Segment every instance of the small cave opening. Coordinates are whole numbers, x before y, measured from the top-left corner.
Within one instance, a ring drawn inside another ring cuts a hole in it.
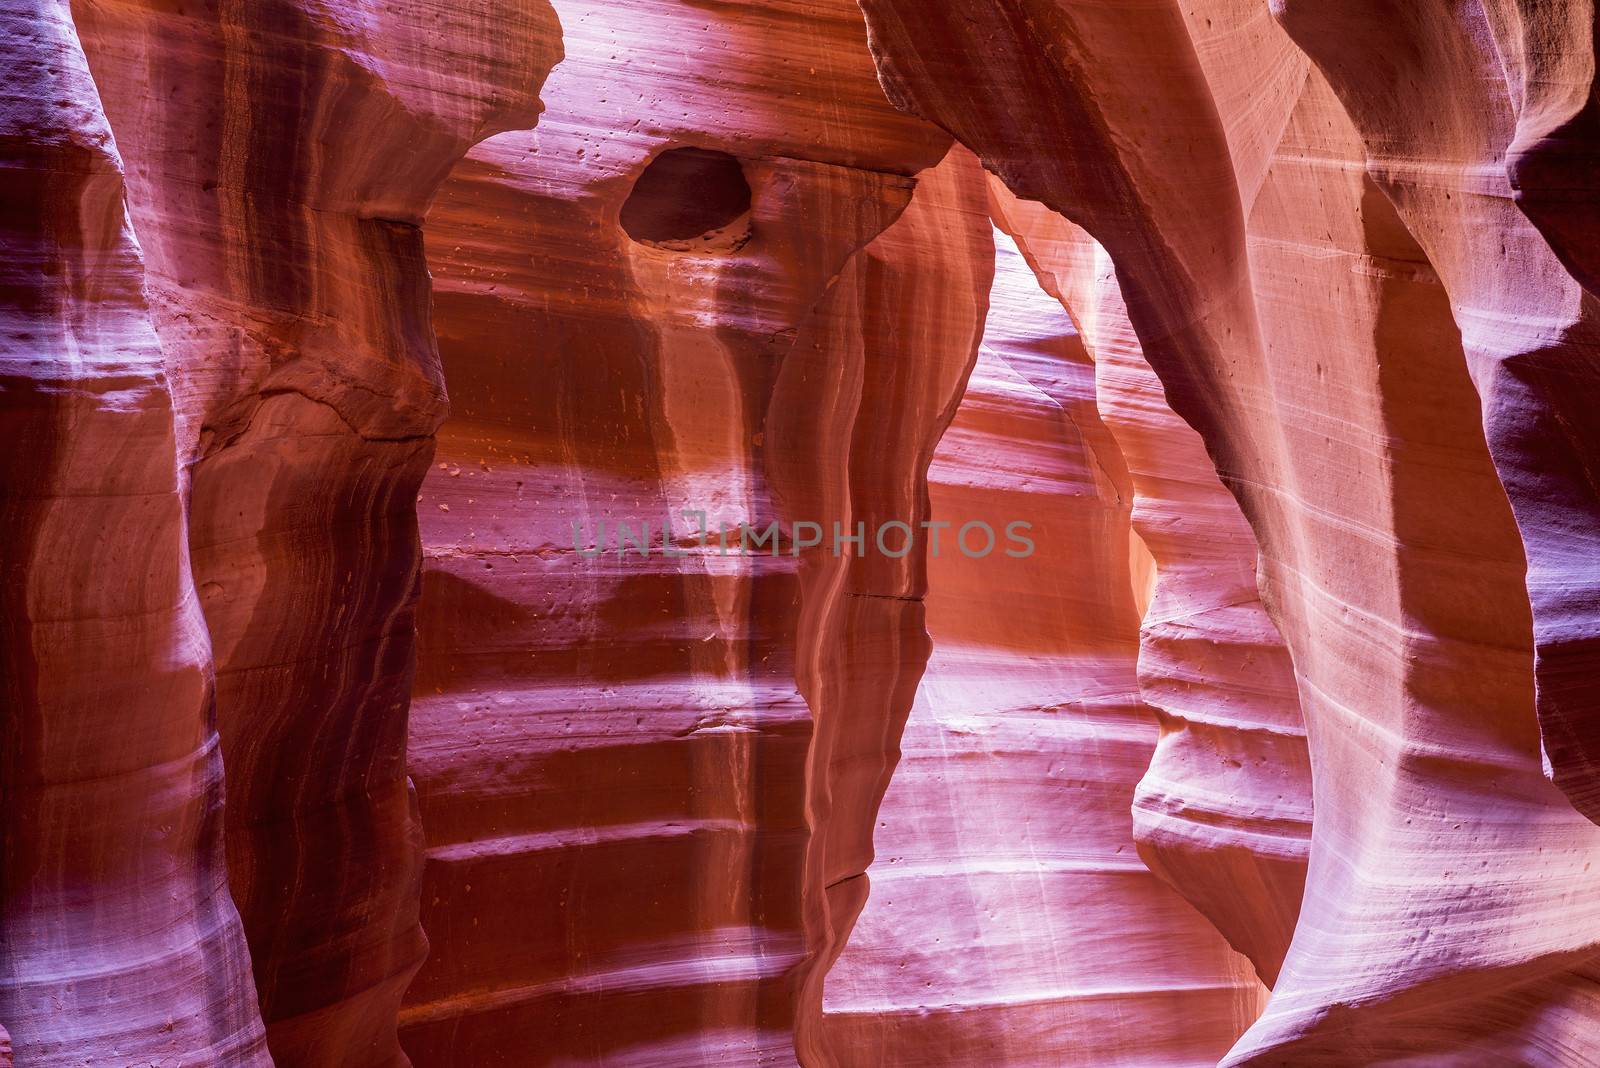
[[[637,180],[620,213],[620,223],[630,239],[639,244],[677,251],[730,251],[742,246],[749,236],[748,217],[753,196],[739,159],[726,152],[691,147],[666,150],[653,159]]]

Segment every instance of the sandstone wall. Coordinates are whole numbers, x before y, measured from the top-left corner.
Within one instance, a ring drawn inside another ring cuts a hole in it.
[[[333,1066],[600,1064],[1593,1064],[1599,1001],[1600,417],[1594,4],[1540,0],[950,0],[0,0],[0,658],[0,1063]],[[884,552],[872,532],[939,521],[1033,522],[1034,555]],[[726,555],[696,539],[695,512],[716,530],[776,534],[776,552]],[[655,554],[617,554],[621,523],[651,523]]]
[[[1294,661],[1310,749],[1315,815],[1305,900],[1272,1000],[1225,1063],[1367,1063],[1411,1057],[1584,1064],[1574,1037],[1592,1003],[1594,829],[1542,775],[1542,751],[1561,784],[1574,757],[1562,741],[1564,697],[1548,685],[1552,624],[1574,628],[1556,647],[1567,651],[1584,626],[1569,609],[1553,612],[1539,546],[1551,525],[1518,505],[1518,465],[1504,438],[1544,441],[1555,470],[1583,446],[1541,430],[1581,391],[1581,374],[1559,400],[1523,393],[1510,410],[1498,390],[1532,350],[1486,352],[1484,330],[1506,344],[1523,322],[1555,323],[1590,299],[1540,265],[1552,261],[1506,213],[1502,81],[1466,64],[1466,45],[1483,46],[1467,5],[1401,18],[1316,4],[1277,12],[1297,39],[1313,34],[1301,17],[1330,21],[1313,69],[1257,5],[978,4],[909,21],[906,4],[864,2],[890,95],[957,133],[1020,195],[1039,199],[1092,233],[1113,260],[1131,323],[1175,410],[1194,426],[1252,525],[1262,554],[1262,594]],[[1402,143],[1443,204],[1498,210],[1495,257],[1479,244],[1493,228],[1459,215],[1429,221],[1384,161],[1384,145]],[[1496,291],[1519,308],[1484,317],[1446,251],[1474,247],[1477,275],[1505,263]],[[1470,165],[1430,167],[1418,141],[1387,141],[1410,123],[1485,149]],[[1568,567],[1560,593],[1583,602],[1588,568]],[[1550,508],[1583,510],[1591,489],[1540,497]],[[1401,84],[1449,98],[1456,120],[1401,91]],[[1542,36],[1549,49],[1581,55],[1587,40]],[[1357,56],[1333,30],[1368,33]],[[1363,115],[1354,87],[1382,99]]]

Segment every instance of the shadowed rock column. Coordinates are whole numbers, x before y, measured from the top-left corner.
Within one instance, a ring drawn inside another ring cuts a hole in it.
[[[404,1063],[395,1039],[396,1007],[426,948],[416,918],[421,845],[404,770],[418,556],[414,503],[445,403],[430,317],[430,292],[419,225],[436,186],[472,143],[501,129],[532,125],[541,81],[560,54],[557,22],[544,0],[398,4],[236,0],[195,4],[85,2],[79,5],[89,58],[130,168],[130,207],[150,262],[153,314],[179,403],[179,454],[193,466],[188,538],[217,666],[219,723],[228,777],[227,833],[229,877],[245,926],[270,1045],[278,1065],[359,1068]]]
[[[214,724],[210,650],[190,574],[171,399],[143,290],[144,266],[125,205],[122,166],[65,2],[10,0],[0,7],[0,275],[0,419],[7,443],[0,460],[0,819],[0,1019],[13,1034],[0,1037],[0,1063],[11,1064],[12,1040],[23,1065],[201,1063],[266,1068],[268,1061],[239,917],[229,897],[222,859],[222,767]]]

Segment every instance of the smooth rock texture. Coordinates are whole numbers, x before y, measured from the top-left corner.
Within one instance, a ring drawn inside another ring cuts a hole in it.
[[[978,364],[929,475],[933,516],[953,524],[929,562],[928,629],[935,648],[904,738],[905,752],[880,814],[871,896],[851,942],[827,979],[827,1020],[833,1048],[851,1065],[1214,1065],[1257,1013],[1262,992],[1249,964],[1143,863],[1133,841],[1134,785],[1148,768],[1157,738],[1156,717],[1138,696],[1139,619],[1134,578],[1145,556],[1130,529],[1131,483],[1118,447],[1095,410],[1095,368],[1065,311],[1040,285],[1008,236],[1002,233],[990,310]],[[976,559],[986,540],[972,522],[987,522],[999,534],[996,551]],[[1035,551],[1003,533],[1019,519]],[[1116,916],[1139,917],[1125,930]]]
[[[0,851],[0,1065],[372,1068],[562,1065],[1490,1065],[1592,1068],[1600,1041],[1600,253],[1595,6],[1587,0],[567,0],[0,0]],[[973,560],[955,542],[974,519],[996,530],[996,550]],[[1007,556],[1020,519],[1035,551]]]
[[[1113,11],[1095,3],[975,4],[931,16],[887,0],[865,2],[881,69],[896,100],[954,130],[1021,195],[1037,197],[1081,224],[1109,250],[1137,334],[1175,409],[1194,425],[1253,526],[1263,556],[1262,593],[1295,662],[1315,784],[1315,820],[1305,898],[1292,945],[1266,1011],[1224,1063],[1350,1064],[1433,1057],[1449,1063],[1586,1064],[1582,1035],[1594,1004],[1594,829],[1542,778],[1523,546],[1482,435],[1479,407],[1447,287],[1380,182],[1366,173],[1361,136],[1319,73],[1304,78],[1293,111],[1259,86],[1303,67],[1291,42],[1244,5],[1218,3],[1185,13],[1161,2]],[[1228,69],[1253,78],[1250,92],[1227,92]],[[1529,405],[1519,426],[1539,425],[1538,406]],[[1389,111],[1427,116],[1390,99]],[[1287,119],[1277,138],[1256,135]],[[1073,140],[1071,156],[1046,147]]]
[[[1480,5],[1421,4],[1393,19],[1387,5],[1359,3],[1335,10],[1320,4],[1283,3],[1279,13],[1286,29],[1318,64],[1361,134],[1371,177],[1390,200],[1445,284],[1482,408],[1488,446],[1516,517],[1527,557],[1527,586],[1534,617],[1536,691],[1545,759],[1553,780],[1583,813],[1600,823],[1600,526],[1600,419],[1600,323],[1595,254],[1600,188],[1595,181],[1595,15],[1592,5],[1485,0]]]
[[[126,205],[123,166],[65,2],[13,0],[0,8],[0,229],[0,412],[9,438],[0,467],[0,536],[4,542],[0,619],[0,689],[4,703],[0,783],[0,1026],[0,1063],[51,1064],[211,1063],[269,1065],[244,937],[222,865],[222,766],[213,716],[213,676],[185,538],[172,398],[142,284],[144,265]]]
[[[1145,862],[1205,914],[1254,965],[1264,983],[1275,983],[1295,927],[1304,885],[1312,817],[1310,770],[1291,660],[1256,591],[1256,543],[1246,520],[1219,480],[1199,436],[1170,410],[1159,379],[1141,354],[1109,257],[1084,231],[1039,204],[1018,201],[995,180],[991,188],[995,217],[1013,233],[1043,287],[1069,311],[1095,364],[1097,406],[1130,472],[1133,529],[1154,560],[1155,584],[1142,621],[1138,669],[1140,694],[1161,720],[1161,738],[1134,799],[1135,837]]]
[[[271,1052],[278,1065],[376,1066],[404,1063],[394,1037],[398,1001],[427,950],[417,919],[420,842],[404,768],[418,557],[414,501],[444,408],[419,224],[436,187],[471,144],[499,129],[528,125],[539,114],[538,85],[561,54],[557,21],[548,5],[520,0],[395,5],[264,2],[245,4],[83,3],[74,10],[85,50],[127,166],[130,215],[148,264],[144,281],[178,413],[177,459],[189,470],[188,538],[217,677],[216,713],[227,777],[227,864],[232,897],[242,915]]]

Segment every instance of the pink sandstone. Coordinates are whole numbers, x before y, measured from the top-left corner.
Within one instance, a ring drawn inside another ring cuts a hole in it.
[[[1365,172],[1361,137],[1317,72],[1307,77],[1278,148],[1248,132],[1261,117],[1253,98],[1210,89],[1228,71],[1277,72],[1295,47],[1286,37],[1241,33],[1226,4],[1192,29],[1176,9],[1155,3],[1121,19],[1092,4],[1029,4],[1036,21],[1024,35],[1020,15],[981,3],[909,34],[895,3],[866,3],[891,93],[972,143],[1014,188],[1072,216],[1109,250],[1140,342],[1177,410],[1195,425],[1254,528],[1264,557],[1263,594],[1295,661],[1311,747],[1316,812],[1305,904],[1268,1009],[1225,1063],[1343,1063],[1425,1056],[1533,1057],[1540,1063],[1583,1064],[1576,1039],[1593,988],[1594,830],[1542,779],[1522,546],[1482,437],[1477,403],[1445,286],[1378,180]],[[991,83],[993,96],[948,93],[957,71],[1031,71],[1036,81]],[[1082,63],[1087,54],[1144,56],[1167,72],[1158,78],[1132,65]],[[1080,149],[1065,161],[1038,148],[1073,131]],[[1083,50],[1047,51],[1039,41],[1074,40]],[[1203,62],[1231,48],[1233,64]]]
[[[1193,903],[1253,963],[1263,982],[1274,985],[1289,945],[1302,899],[1312,817],[1310,772],[1291,659],[1256,592],[1256,547],[1249,525],[1217,477],[1199,437],[1169,409],[1161,384],[1140,350],[1109,258],[1087,233],[1040,205],[1018,201],[996,182],[992,189],[996,218],[1012,231],[1043,286],[1071,313],[1095,362],[1098,407],[1130,471],[1133,529],[1155,560],[1156,584],[1143,615],[1138,671],[1141,694],[1161,719],[1161,737],[1134,801],[1135,836],[1145,863]]]
[[[525,1065],[1591,1065],[1600,1042],[1600,255],[1595,6],[1588,0],[626,0],[0,0],[0,540],[0,1064],[326,1068]],[[886,553],[875,530],[1032,521],[1032,554]],[[742,533],[779,532],[759,553],[724,555],[696,541],[693,511]],[[678,553],[618,554],[618,524],[648,522]]]
[[[1133,844],[1133,788],[1150,762],[1157,736],[1155,715],[1139,699],[1138,639],[1127,467],[1095,408],[1095,368],[1065,312],[1040,286],[1010,239],[1003,232],[983,347],[964,398],[929,473],[933,514],[955,524],[929,565],[928,628],[935,647],[904,741],[905,752],[881,812],[870,898],[854,937],[828,978],[826,1007],[833,1045],[851,1065],[971,1064],[1162,1065],[1214,1064],[1259,1011],[1261,989],[1249,967],[1196,912],[1146,868]],[[983,518],[1001,530],[1012,516],[1028,516],[1038,551],[1024,558],[970,558],[958,550],[959,525]],[[1138,915],[1131,929],[1112,919]]]

